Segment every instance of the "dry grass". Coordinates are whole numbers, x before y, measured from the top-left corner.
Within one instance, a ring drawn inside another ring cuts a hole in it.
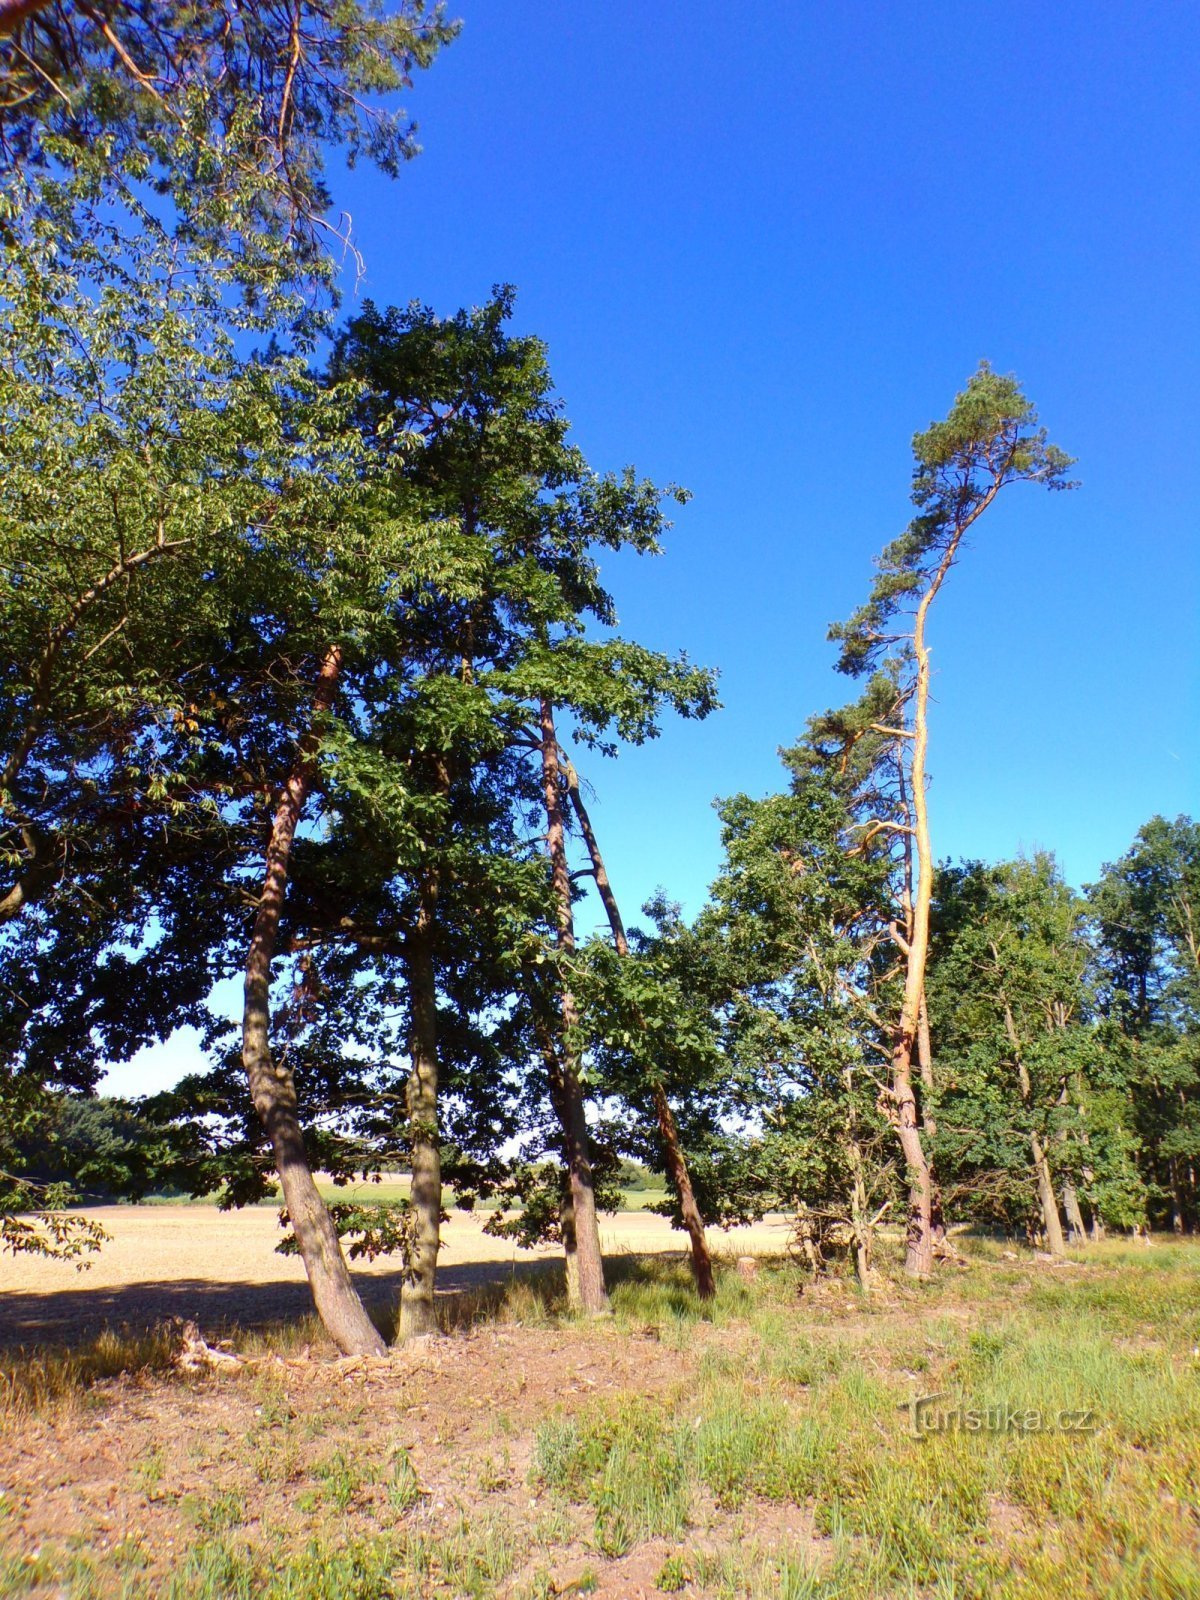
[[[1200,1480],[1200,1247],[1104,1248],[1060,1269],[978,1245],[969,1265],[918,1288],[895,1277],[870,1305],[846,1281],[804,1286],[789,1263],[764,1261],[752,1283],[726,1267],[715,1306],[700,1307],[677,1257],[615,1260],[614,1317],[595,1324],[565,1317],[557,1269],[476,1289],[443,1306],[447,1338],[366,1367],[335,1363],[305,1322],[236,1337],[255,1362],[234,1375],[186,1378],[163,1369],[165,1343],[100,1341],[86,1350],[10,1363],[8,1426],[0,1435],[0,1594],[59,1600],[227,1600],[343,1600],[492,1596],[515,1600],[588,1592],[613,1600],[674,1593],[714,1600],[821,1597],[831,1600],[1077,1600],[1189,1600],[1200,1591],[1200,1529],[1193,1486]],[[941,1390],[980,1410],[1093,1411],[1094,1429],[954,1430],[914,1438],[905,1401]]]

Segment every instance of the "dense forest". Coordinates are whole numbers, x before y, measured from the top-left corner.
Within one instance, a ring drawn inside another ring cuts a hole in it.
[[[939,749],[930,642],[996,498],[1070,489],[1072,468],[1015,378],[982,364],[912,445],[911,519],[864,577],[862,606],[828,637],[852,698],[828,711],[800,705],[775,794],[720,796],[722,861],[704,908],[689,920],[664,892],[640,908],[610,876],[590,805],[621,776],[615,757],[685,719],[720,715],[716,671],[621,635],[604,565],[620,552],[670,559],[670,510],[687,492],[589,464],[573,441],[543,341],[513,330],[514,289],[462,311],[339,303],[324,160],[332,147],[396,173],[416,147],[407,121],[382,106],[454,37],[443,14],[413,1],[386,14],[367,4],[1,5],[6,99],[0,149],[0,409],[6,426],[0,500],[0,990],[0,1204],[7,1249],[78,1255],[102,1243],[97,1223],[70,1208],[77,1195],[139,1196],[161,1186],[239,1207],[278,1192],[325,1328],[346,1353],[382,1349],[346,1266],[347,1253],[397,1252],[405,1265],[400,1337],[431,1333],[444,1193],[519,1239],[561,1241],[571,1302],[589,1313],[607,1306],[598,1219],[627,1160],[661,1172],[702,1296],[713,1292],[710,1229],[784,1211],[811,1271],[846,1253],[869,1294],[878,1231],[900,1229],[911,1275],[929,1276],[964,1224],[1037,1239],[1050,1256],[1109,1230],[1197,1229],[1200,1207],[1200,823],[1154,816],[1092,885],[1069,886],[1049,850],[1008,862],[945,861],[926,800]],[[189,1024],[202,1032],[208,1068],[135,1105],[96,1111],[104,1071]],[[313,1175],[349,1178],[409,1171],[410,1200],[327,1205]],[[228,978],[244,986],[240,1024],[209,1002]],[[605,935],[579,934],[583,899],[603,911]]]

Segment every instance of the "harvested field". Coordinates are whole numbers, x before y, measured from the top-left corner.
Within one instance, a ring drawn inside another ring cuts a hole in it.
[[[306,1316],[312,1307],[300,1260],[276,1251],[282,1233],[273,1206],[223,1212],[209,1205],[110,1206],[88,1213],[103,1225],[111,1238],[82,1272],[72,1264],[29,1257],[0,1256],[0,1346],[88,1338],[105,1326],[143,1329],[175,1316],[196,1320],[204,1330],[221,1334],[234,1327],[253,1328]],[[484,1232],[488,1215],[453,1212],[444,1228],[438,1287],[443,1297],[501,1282],[519,1266],[536,1271],[561,1259],[553,1245],[527,1251]],[[684,1237],[657,1213],[623,1211],[602,1219],[602,1239],[607,1255],[682,1254]],[[787,1224],[780,1219],[714,1236],[714,1243],[724,1254],[781,1253],[787,1241]],[[355,1273],[369,1306],[394,1307],[401,1280],[394,1258],[356,1264]]]

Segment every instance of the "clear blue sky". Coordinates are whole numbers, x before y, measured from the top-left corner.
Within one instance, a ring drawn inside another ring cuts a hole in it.
[[[368,266],[357,292],[383,303],[422,299],[444,312],[482,300],[498,280],[519,286],[518,327],[543,336],[579,442],[598,468],[626,464],[694,491],[659,562],[618,564],[611,575],[625,632],[720,668],[725,709],[703,725],[673,723],[657,744],[592,767],[597,825],[628,915],[659,884],[694,912],[719,859],[713,796],[779,786],[778,747],[796,737],[809,713],[849,697],[824,632],[863,598],[875,553],[908,521],[909,438],[947,407],[981,356],[1020,376],[1055,440],[1077,457],[1081,489],[1065,497],[1016,488],[987,518],[935,610],[931,809],[937,853],[998,858],[1038,846],[1053,847],[1076,884],[1123,851],[1144,819],[1200,806],[1200,558],[1197,536],[1200,340],[1200,13],[1185,4],[815,4],[782,0],[741,8],[699,0],[460,1],[464,32],[409,95],[425,150],[395,184],[364,168],[337,181]]]

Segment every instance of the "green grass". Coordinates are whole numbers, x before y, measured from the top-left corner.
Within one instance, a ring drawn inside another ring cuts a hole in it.
[[[1195,1600],[1200,1594],[1200,1294],[1200,1246],[1101,1247],[1078,1269],[1005,1262],[983,1245],[969,1267],[917,1288],[896,1276],[876,1303],[861,1302],[850,1285],[815,1296],[787,1263],[764,1265],[751,1283],[723,1269],[715,1302],[700,1305],[681,1261],[623,1258],[610,1264],[613,1317],[595,1325],[565,1315],[560,1272],[545,1271],[464,1300],[447,1325],[495,1339],[496,1394],[451,1400],[419,1453],[399,1419],[423,1400],[419,1373],[382,1403],[343,1387],[309,1410],[271,1369],[220,1381],[244,1386],[248,1402],[237,1434],[207,1443],[219,1477],[205,1493],[178,1494],[171,1452],[150,1448],[124,1466],[150,1520],[120,1546],[18,1550],[0,1498],[0,1594],[87,1600],[326,1600],[447,1600],[460,1596],[523,1600],[581,1592],[652,1540],[658,1592],[732,1600]],[[92,1384],[121,1369],[117,1341],[83,1356],[12,1364],[8,1384],[13,1417],[34,1417],[37,1404],[83,1403]],[[523,1374],[544,1351],[572,1353],[582,1365],[615,1351],[624,1387],[590,1393],[575,1383],[561,1405],[522,1406]],[[910,1400],[940,1392],[943,1411],[1038,1418],[1037,1428],[958,1427],[914,1437]],[[186,1534],[166,1568],[146,1529],[175,1503]],[[153,1342],[124,1352],[161,1407],[169,1394]],[[282,1504],[296,1520],[286,1537],[261,1508]],[[471,1405],[486,1413],[471,1445],[462,1441]],[[1065,1432],[1060,1416],[1085,1411],[1089,1427]],[[655,1382],[638,1377],[647,1352],[654,1352]],[[377,1431],[384,1404],[393,1432]]]
[[[795,1318],[770,1303],[780,1284],[726,1286],[709,1316],[720,1326],[742,1316],[754,1331],[747,1347],[706,1349],[686,1403],[630,1407],[626,1400],[596,1406],[574,1419],[550,1419],[538,1433],[534,1481],[590,1509],[601,1549],[614,1522],[630,1535],[675,1537],[713,1501],[721,1511],[751,1513],[757,1501],[809,1507],[827,1544],[818,1563],[726,1562],[697,1572],[715,1592],[880,1597],[897,1594],[963,1596],[1195,1596],[1200,1594],[1200,1526],[1194,1488],[1200,1466],[1200,1359],[1195,1355],[1197,1250],[1103,1256],[1104,1275],[1043,1278],[1023,1297],[994,1296],[979,1278],[965,1296],[984,1303],[978,1327],[931,1319],[918,1371],[909,1365],[921,1332],[880,1326],[878,1340],[857,1348],[816,1343]],[[993,1418],[1034,1415],[1042,1431],[949,1431],[913,1439],[904,1404],[915,1393],[940,1391]],[[661,1266],[613,1296],[619,1312],[666,1327],[681,1316],[681,1286]],[[1064,1432],[1056,1425],[1063,1413],[1091,1412],[1092,1431]]]

